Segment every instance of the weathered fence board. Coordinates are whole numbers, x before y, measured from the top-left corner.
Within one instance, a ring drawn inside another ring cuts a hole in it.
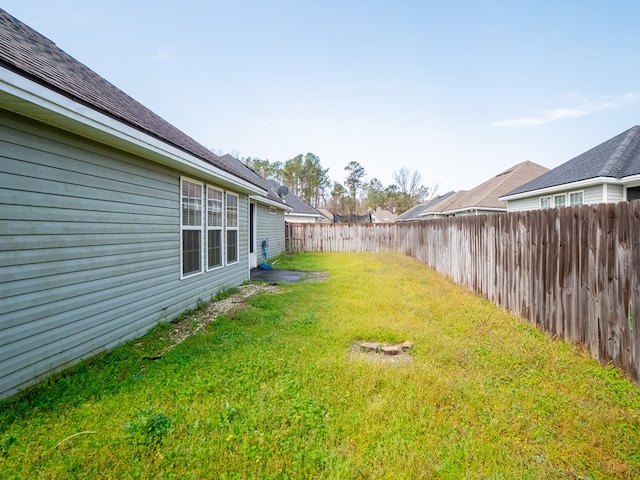
[[[604,362],[610,361],[630,375],[636,382],[640,382],[640,236],[640,200],[630,203],[606,204],[537,211],[436,219],[427,221],[389,224],[298,224],[289,226],[289,249],[294,252],[399,251],[417,259],[461,285],[526,319],[531,323],[557,337],[583,345],[595,357]]]

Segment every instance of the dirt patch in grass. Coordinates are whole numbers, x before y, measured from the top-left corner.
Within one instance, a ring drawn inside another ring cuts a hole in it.
[[[280,289],[277,285],[263,284],[249,284],[238,287],[238,292],[231,295],[221,300],[213,301],[205,308],[176,322],[172,322],[172,327],[168,334],[169,344],[161,350],[155,353],[151,358],[158,359],[191,336],[205,328],[206,325],[216,320],[217,316],[228,314],[245,307],[249,298],[259,293],[277,293]]]
[[[404,365],[413,363],[413,359],[411,355],[411,350],[413,346],[412,342],[408,341],[398,344],[390,344],[379,342],[369,342],[359,341],[353,343],[348,354],[350,359],[364,360],[374,363],[380,363],[392,365]]]

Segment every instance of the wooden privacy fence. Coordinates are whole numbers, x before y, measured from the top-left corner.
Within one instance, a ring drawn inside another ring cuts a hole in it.
[[[386,224],[295,224],[289,226],[289,249],[294,252],[399,251],[417,259],[463,286],[487,298],[553,335],[582,345],[595,357],[604,362],[612,362],[626,372],[638,383],[640,377],[640,200],[629,203],[605,204],[548,210],[446,218],[417,222]]]

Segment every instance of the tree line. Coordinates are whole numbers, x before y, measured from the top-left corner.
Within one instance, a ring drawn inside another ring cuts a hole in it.
[[[315,208],[326,208],[333,213],[342,214],[363,214],[380,208],[399,214],[433,196],[438,188],[430,189],[422,184],[421,174],[416,170],[412,171],[405,166],[393,172],[393,184],[385,186],[376,177],[367,181],[365,168],[356,161],[349,162],[345,167],[345,177],[342,182],[336,181],[332,183],[328,175],[329,169],[323,167],[318,156],[312,153],[298,155],[284,162],[274,162],[264,159],[247,157],[242,159],[245,164],[264,178],[273,179],[288,187],[291,192]]]

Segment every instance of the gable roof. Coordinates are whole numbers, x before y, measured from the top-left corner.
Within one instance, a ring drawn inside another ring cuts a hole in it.
[[[506,211],[507,207],[507,203],[499,199],[504,194],[525,183],[530,181],[548,171],[547,168],[530,161],[525,161],[510,168],[470,190],[465,195],[457,197],[455,202],[449,204],[446,211],[453,213],[460,211],[471,210],[489,210]]]
[[[383,209],[379,209],[371,212],[371,216],[376,218],[378,221],[383,222],[393,222],[397,219],[397,215],[387,210]]]
[[[442,198],[438,201],[427,206],[419,215],[421,217],[426,217],[430,215],[434,215],[445,214],[449,209],[449,207],[457,202],[469,192],[465,190],[461,190],[454,192],[450,192],[451,194],[446,196]]]
[[[0,66],[28,79],[77,103],[103,114],[198,158],[224,171],[251,183],[251,179],[243,175],[243,171],[224,161],[208,149],[129,96],[99,75],[57,47],[55,43],[0,9]]]
[[[504,196],[509,196],[541,189],[587,180],[592,178],[607,177],[618,179],[633,175],[640,174],[640,126],[636,125],[580,155],[536,178],[508,192]]]
[[[441,202],[455,193],[454,191],[450,191],[446,193],[429,200],[427,200],[413,207],[399,215],[396,219],[396,221],[406,221],[420,219],[420,215],[428,209],[436,205]]]

